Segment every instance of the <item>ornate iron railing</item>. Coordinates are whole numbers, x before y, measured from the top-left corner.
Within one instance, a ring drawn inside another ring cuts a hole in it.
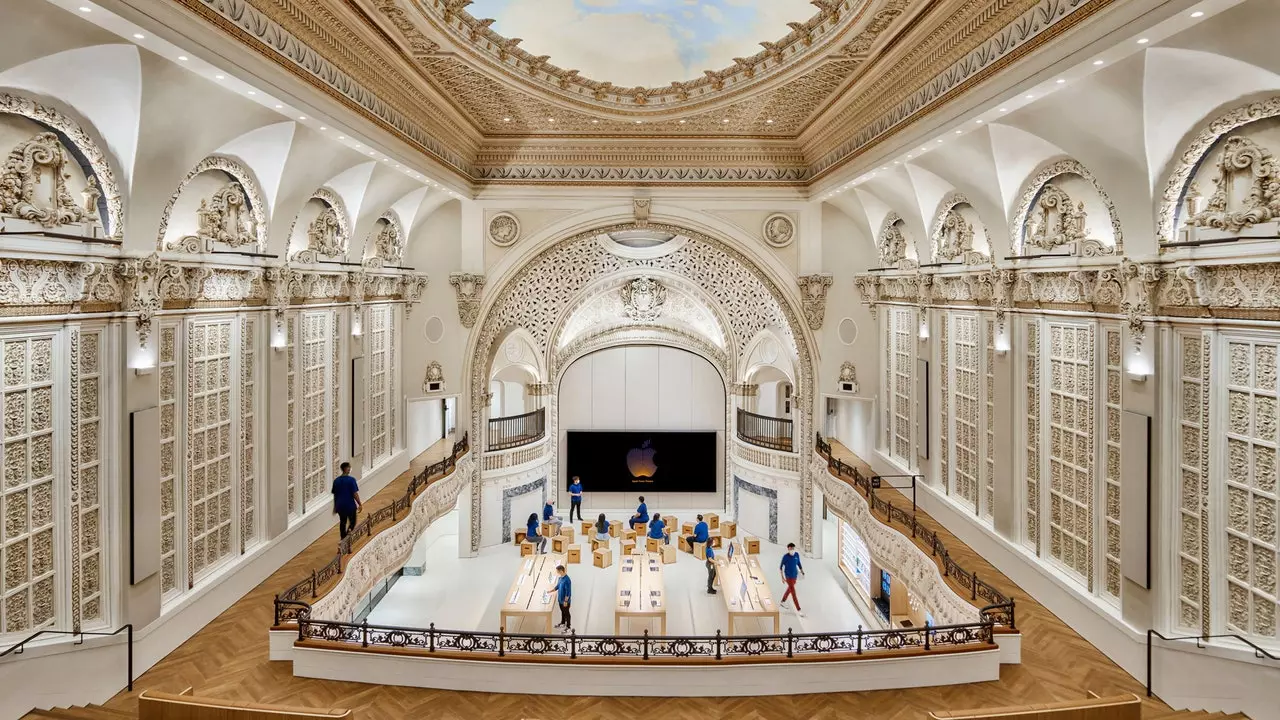
[[[737,411],[736,436],[745,442],[762,447],[789,452],[793,451],[793,421],[786,418],[777,418],[755,414],[740,408]]]
[[[540,440],[545,436],[545,408],[540,408],[531,412],[516,416],[493,418],[488,421],[488,452],[500,451],[531,444]]]
[[[989,604],[981,610],[984,616],[992,615],[994,623],[1016,629],[1014,601],[993,586],[981,580],[976,571],[970,571],[961,566],[952,556],[936,532],[929,529],[917,520],[914,510],[914,498],[911,511],[897,506],[876,494],[873,479],[862,475],[861,471],[831,455],[831,445],[817,433],[816,440],[816,449],[827,461],[828,467],[836,476],[849,481],[862,494],[867,498],[872,511],[886,518],[890,526],[896,523],[910,530],[911,537],[927,547],[943,569],[943,574],[969,593],[971,601],[983,601]]]
[[[627,659],[640,661],[665,660],[703,662],[742,658],[769,661],[796,657],[872,655],[904,650],[924,651],[996,645],[993,623],[985,617],[981,622],[959,625],[866,631],[860,625],[856,631],[802,634],[727,636],[718,631],[712,636],[651,636],[646,632],[639,636],[548,635],[446,630],[436,629],[434,623],[425,629],[306,619],[298,619],[298,640],[340,643],[362,648],[377,647],[420,650],[428,653],[473,654],[478,660],[493,657],[554,657],[571,660],[596,658]]]
[[[469,438],[465,433],[461,440],[454,443],[448,456],[426,467],[410,480],[405,494],[388,505],[370,513],[338,544],[338,552],[330,561],[274,598],[276,626],[310,617],[310,605],[308,601],[317,598],[321,589],[342,573],[344,557],[350,555],[361,540],[370,537],[385,524],[393,523],[408,513],[414,500],[432,481],[448,475],[455,467],[459,458],[469,450]]]

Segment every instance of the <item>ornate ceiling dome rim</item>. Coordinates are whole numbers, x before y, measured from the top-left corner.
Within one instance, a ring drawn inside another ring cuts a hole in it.
[[[627,117],[649,116],[657,118],[666,112],[699,109],[729,100],[738,101],[753,91],[764,91],[799,72],[803,72],[824,61],[827,52],[863,20],[877,0],[830,0],[816,5],[820,10],[805,22],[790,23],[792,31],[775,42],[761,42],[765,49],[749,58],[736,58],[734,64],[719,70],[705,70],[703,77],[652,87],[615,87],[611,82],[592,79],[576,71],[551,64],[549,56],[535,56],[517,46],[522,38],[509,38],[491,29],[492,19],[477,19],[464,9],[471,0],[425,0],[412,6],[439,32],[466,55],[482,61],[487,69],[500,73],[502,80],[515,83],[519,89],[536,91],[548,98],[596,110],[623,111]],[[396,7],[395,0],[374,0],[381,11]]]

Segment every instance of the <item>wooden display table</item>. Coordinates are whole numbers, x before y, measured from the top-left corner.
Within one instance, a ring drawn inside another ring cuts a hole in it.
[[[667,612],[662,563],[660,554],[646,553],[620,558],[615,611],[615,635],[620,635],[623,618],[634,617],[648,619],[657,618],[660,622],[659,635],[665,635]]]
[[[559,565],[565,564],[565,556],[557,554],[544,554],[522,558],[519,571],[508,592],[500,613],[500,624],[505,632],[515,632],[507,626],[509,619],[531,617],[545,619],[545,634],[551,634],[553,628],[552,611],[556,609],[555,593],[543,593],[546,589],[552,585],[556,577],[555,568]]]
[[[717,576],[720,587],[719,594],[725,603],[728,616],[728,634],[735,634],[735,620],[747,617],[758,617],[773,618],[773,634],[780,633],[780,616],[777,603],[773,600],[757,556],[745,553],[741,544],[733,543],[733,559],[729,561],[727,549],[716,554]]]

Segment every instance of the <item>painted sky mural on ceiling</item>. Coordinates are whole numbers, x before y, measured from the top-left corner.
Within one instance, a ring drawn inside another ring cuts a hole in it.
[[[493,29],[505,36],[523,38],[522,48],[535,55],[549,55],[554,64],[621,87],[660,86],[701,76],[704,69],[718,70],[733,64],[733,57],[748,57],[760,51],[759,40],[775,41],[790,32],[786,22],[804,22],[817,12],[808,0],[476,0],[466,10],[476,18],[496,18]]]

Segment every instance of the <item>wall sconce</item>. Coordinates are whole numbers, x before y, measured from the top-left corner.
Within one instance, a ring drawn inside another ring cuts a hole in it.
[[[363,332],[362,323],[362,319],[358,313],[352,315],[351,333],[353,337],[361,337]]]
[[[1010,342],[1008,336],[1007,331],[997,331],[996,337],[994,339],[993,345],[995,353],[1002,356],[1008,354],[1011,348]]]
[[[1146,382],[1152,373],[1152,368],[1150,363],[1144,356],[1139,346],[1135,351],[1126,364],[1125,374],[1128,379],[1134,382]]]
[[[922,342],[928,340],[930,336],[929,325],[927,321],[921,321],[919,329],[919,338]]]

